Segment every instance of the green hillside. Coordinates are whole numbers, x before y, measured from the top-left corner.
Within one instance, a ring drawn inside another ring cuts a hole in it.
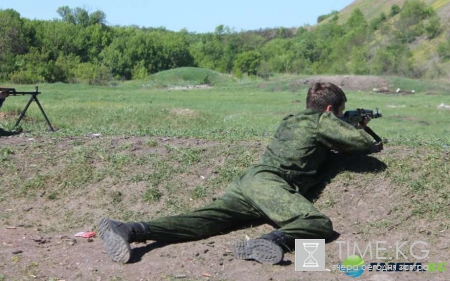
[[[357,0],[352,3],[339,12],[339,22],[342,23],[347,21],[351,14],[353,10],[357,8],[360,9],[368,21],[373,19],[383,12],[387,15],[390,11],[393,5],[403,6],[406,0],[381,0],[377,1],[367,0]],[[444,22],[447,21],[450,16],[450,0],[423,0],[427,5],[431,5]]]
[[[154,74],[149,77],[151,82],[155,83],[162,86],[179,85],[177,86],[194,85],[202,85],[200,84],[216,85],[227,82],[232,81],[229,75],[217,72],[209,69],[192,67],[184,67],[162,71]]]
[[[417,78],[424,77],[434,78],[439,77],[446,77],[450,71],[450,26],[448,22],[450,15],[450,0],[382,0],[378,1],[362,0],[356,0],[339,12],[333,12],[318,18],[326,18],[318,23],[317,28],[335,22],[342,26],[349,26],[356,21],[356,25],[367,24],[373,32],[366,36],[362,45],[367,45],[368,50],[364,53],[366,61],[372,64],[376,61],[384,65],[384,71],[374,71],[378,73],[389,72]],[[363,16],[365,21],[358,19],[358,15]],[[396,71],[392,72],[393,65],[395,65]],[[404,74],[402,68],[407,70]],[[384,64],[385,60],[390,63]]]

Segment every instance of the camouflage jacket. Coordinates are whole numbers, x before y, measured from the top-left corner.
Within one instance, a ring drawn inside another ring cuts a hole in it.
[[[370,153],[373,145],[373,140],[371,136],[362,130],[358,130],[349,124],[339,119],[330,112],[316,112],[308,109],[296,115],[290,115],[284,118],[277,130],[275,135],[271,143],[261,158],[258,166],[267,168],[278,173],[288,181],[293,183],[310,185],[308,178],[313,182],[317,182],[314,178],[320,165],[325,161],[327,154],[330,150],[335,150],[341,152],[353,152]]]

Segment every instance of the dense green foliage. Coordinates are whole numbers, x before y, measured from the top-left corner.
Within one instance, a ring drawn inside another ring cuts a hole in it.
[[[389,17],[382,13],[368,23],[360,9],[355,9],[349,19],[343,24],[338,24],[338,13],[334,11],[317,19],[321,23],[314,27],[282,28],[237,32],[220,24],[213,33],[197,34],[184,30],[177,32],[169,31],[163,28],[141,28],[134,26],[106,26],[106,14],[101,11],[89,13],[81,8],[60,7],[56,12],[61,18],[50,21],[24,19],[14,10],[0,10],[0,80],[21,83],[53,82],[105,84],[114,79],[143,79],[154,73],[174,68],[192,66],[210,69],[225,73],[234,73],[239,77],[243,75],[257,75],[267,78],[274,73],[329,74],[391,74],[412,77],[435,77],[443,74],[419,66],[412,55],[412,43],[420,38],[431,40],[439,36],[442,30],[441,20],[432,8],[418,0],[407,0],[402,8],[393,4]],[[437,53],[439,61],[445,62],[449,59],[448,42],[440,43]]]

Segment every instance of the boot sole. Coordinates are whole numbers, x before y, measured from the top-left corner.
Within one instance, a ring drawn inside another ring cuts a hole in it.
[[[110,224],[110,220],[105,218],[100,220],[98,225],[98,229],[100,237],[102,238],[104,247],[109,257],[115,262],[126,263],[130,261],[131,255],[131,248],[129,243],[123,238],[114,231]]]
[[[237,259],[251,260],[255,260],[263,264],[277,264],[283,260],[284,254],[282,248],[278,245],[268,240],[262,239],[251,239],[247,241],[241,241],[236,244],[234,250],[234,257]]]

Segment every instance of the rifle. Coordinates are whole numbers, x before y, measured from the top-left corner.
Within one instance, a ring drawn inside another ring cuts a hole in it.
[[[15,125],[15,127],[17,127],[24,116],[30,105],[34,100],[36,102],[46,121],[51,131],[55,131],[54,130],[46,114],[37,97],[37,95],[41,94],[42,93],[38,91],[38,87],[36,85],[35,90],[36,91],[30,92],[17,92],[14,88],[10,88],[0,87],[0,107],[8,96],[28,95],[32,95],[31,96],[28,102],[25,107],[22,111]]]
[[[376,108],[376,113],[372,110],[365,109],[361,108],[357,108],[356,110],[352,110],[348,111],[345,112],[343,118],[342,116],[342,120],[356,127],[358,124],[369,118],[373,119],[382,117],[382,114],[378,112],[378,108]],[[377,143],[382,143],[383,141],[372,129],[367,126],[366,126],[362,129],[365,131],[374,138]]]

